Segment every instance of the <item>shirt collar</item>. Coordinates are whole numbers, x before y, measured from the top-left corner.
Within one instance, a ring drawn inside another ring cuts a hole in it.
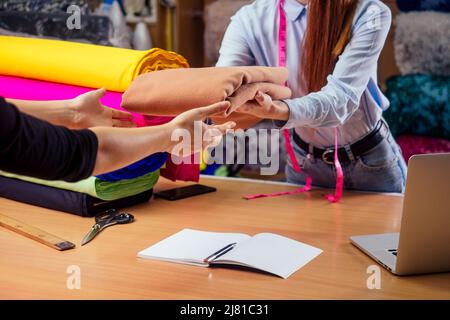
[[[304,11],[306,11],[307,6],[306,6],[302,4],[296,0],[286,0],[284,6],[284,10],[286,14],[286,15],[290,20],[295,21],[300,18],[300,17]]]

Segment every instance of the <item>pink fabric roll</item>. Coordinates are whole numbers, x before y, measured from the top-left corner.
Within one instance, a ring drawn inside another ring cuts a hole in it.
[[[6,98],[26,100],[59,100],[70,99],[94,89],[90,88],[70,85],[43,81],[29,79],[9,76],[0,75],[0,95]],[[120,107],[122,99],[122,93],[110,91],[107,91],[105,95],[101,100],[103,104],[114,109],[125,110]],[[142,115],[133,112],[133,121],[140,127],[147,125]]]

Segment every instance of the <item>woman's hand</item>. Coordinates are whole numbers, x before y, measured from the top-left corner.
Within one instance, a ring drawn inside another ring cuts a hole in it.
[[[132,120],[132,115],[127,112],[112,109],[101,104],[100,100],[105,94],[106,90],[103,88],[91,91],[83,94],[69,101],[69,103],[73,113],[72,124],[70,127],[76,129],[81,129],[93,127],[99,127],[103,126],[110,127],[134,127],[136,126]]]
[[[284,102],[280,101],[273,101],[270,96],[262,92],[258,92],[253,101],[249,101],[238,109],[237,108],[237,112],[249,114],[264,119],[269,119],[287,121],[289,118],[289,108]]]
[[[206,118],[222,113],[230,106],[230,102],[221,102],[208,106],[189,110],[179,115],[167,124],[168,136],[170,137],[168,142],[167,151],[177,156],[184,157],[199,152],[208,147],[212,147],[219,144],[223,135],[226,134],[226,131],[234,128],[237,124],[231,121],[220,125],[208,125],[203,122]]]
[[[82,94],[76,98],[65,100],[39,101],[12,99],[7,99],[8,102],[14,104],[20,111],[55,125],[64,126],[71,129],[84,129],[98,126],[109,127],[136,127],[132,120],[132,116],[130,113],[112,109],[101,104],[100,99],[105,95],[105,89],[99,89]]]

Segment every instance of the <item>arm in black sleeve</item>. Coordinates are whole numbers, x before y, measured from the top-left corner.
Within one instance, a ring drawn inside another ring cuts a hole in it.
[[[9,172],[49,180],[77,181],[89,177],[93,172],[96,161],[98,146],[97,136],[91,130],[70,130],[64,127],[56,126],[19,112],[15,106],[7,103],[0,96],[0,169]]]

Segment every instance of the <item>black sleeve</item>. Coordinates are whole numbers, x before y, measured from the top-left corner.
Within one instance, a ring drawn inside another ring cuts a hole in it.
[[[92,174],[95,165],[98,147],[98,141],[95,133],[89,130],[70,130],[64,127],[56,126],[22,113],[14,106],[8,103],[0,96],[0,169],[9,172],[49,180],[77,181],[88,177]]]

